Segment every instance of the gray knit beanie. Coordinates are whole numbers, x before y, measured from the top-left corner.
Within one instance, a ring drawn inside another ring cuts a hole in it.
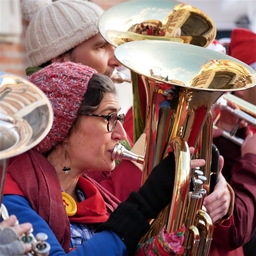
[[[53,2],[50,0],[22,0],[22,12],[24,19],[28,20],[29,24],[26,32],[25,45],[28,58],[33,66],[39,66],[64,53],[99,33],[98,24],[99,18],[103,12],[102,8],[95,4],[84,0],[60,0]]]

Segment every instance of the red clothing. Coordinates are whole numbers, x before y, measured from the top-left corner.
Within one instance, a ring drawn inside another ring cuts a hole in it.
[[[232,187],[235,193],[235,202],[234,215],[228,220],[221,225],[216,225],[214,233],[213,240],[209,256],[242,256],[243,254],[242,245],[246,243],[254,233],[256,225],[256,220],[254,217],[256,206],[256,156],[252,154],[247,154],[240,160],[240,146],[235,145],[234,143],[222,137],[220,137],[214,140],[214,144],[220,149],[220,153],[224,156],[225,164],[222,172],[227,181]],[[114,171],[111,178],[100,183],[105,187],[115,194],[122,197],[122,188],[127,188],[127,192],[134,185],[136,190],[140,183],[135,179],[140,177],[141,172],[137,173],[134,171],[125,170],[120,164],[118,172]],[[132,112],[130,109],[126,120],[132,122]],[[132,179],[128,177],[130,172],[132,178]],[[126,163],[126,167],[130,164]],[[133,134],[127,134],[131,136]],[[126,198],[125,196],[122,200]]]
[[[114,169],[114,171],[108,173],[104,173],[95,171],[90,172],[86,175],[93,179],[97,182],[103,187],[116,197],[121,201],[122,201],[126,200],[129,195],[132,191],[138,191],[141,185],[142,171],[130,161],[124,160]]]
[[[121,201],[122,201],[126,200],[129,195],[132,191],[138,191],[141,185],[142,171],[131,162],[129,161],[122,161],[115,169],[111,175],[112,176],[108,179],[104,180],[100,182],[100,185],[107,189]]]
[[[9,161],[3,194],[14,194],[26,197],[34,211],[35,211],[47,222],[65,251],[69,251],[70,233],[70,222],[73,221],[77,223],[100,223],[104,222],[108,219],[109,213],[115,209],[119,203],[119,201],[107,191],[94,181],[86,177],[80,177],[77,185],[84,193],[86,197],[86,200],[77,203],[77,211],[75,215],[68,218],[63,203],[60,184],[55,169],[46,159],[43,155],[32,149],[22,154],[10,159]]]
[[[256,221],[255,217],[256,201],[256,154],[247,154],[241,158],[240,147],[229,140],[222,137],[218,137],[213,140],[214,144],[218,147],[225,160],[224,167],[222,173],[233,189],[235,194],[235,202],[233,215],[231,219],[215,229],[210,256],[213,255],[215,256],[220,255],[236,256],[237,255],[242,256],[244,255],[242,247],[246,242],[248,242],[256,230]],[[246,130],[240,130],[239,133],[244,133]],[[233,248],[233,251],[226,251]]]

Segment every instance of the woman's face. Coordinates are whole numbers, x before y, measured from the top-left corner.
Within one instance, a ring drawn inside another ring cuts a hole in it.
[[[116,127],[112,132],[108,132],[107,127],[107,120],[101,117],[87,116],[82,116],[76,127],[67,141],[67,150],[70,156],[72,171],[75,167],[79,171],[91,170],[102,171],[110,171],[114,169],[115,163],[112,159],[112,153],[113,149],[118,142],[126,138],[126,134],[122,125],[118,120]],[[97,110],[92,114],[103,115],[107,115],[113,112],[118,112],[120,108],[118,96],[111,93],[106,93]]]
[[[117,60],[114,55],[114,47],[105,41],[103,37],[99,33],[74,48],[71,53],[66,55],[64,61],[71,61],[76,63],[80,63],[91,67],[95,69],[98,73],[106,75],[110,77],[116,67],[120,66],[120,64]]]

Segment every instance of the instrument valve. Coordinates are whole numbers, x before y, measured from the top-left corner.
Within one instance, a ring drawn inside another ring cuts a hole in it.
[[[203,182],[199,179],[195,179],[194,182],[194,189],[190,196],[193,198],[197,198],[198,199],[202,197],[202,195],[201,191],[203,187]]]
[[[38,233],[36,236],[37,242],[33,244],[33,251],[35,255],[40,256],[45,256],[49,255],[50,249],[51,248],[49,243],[46,242],[46,241],[48,238],[47,234],[43,233]]]
[[[203,171],[200,170],[198,166],[194,171],[194,175],[197,179],[200,175],[201,176],[204,174]]]
[[[20,238],[21,241],[25,243],[33,244],[36,243],[36,240],[32,232],[33,232],[33,227],[30,231],[30,232],[27,233],[22,235]]]
[[[195,183],[199,176],[202,176],[204,174],[203,171],[200,170],[199,167],[196,167],[193,172],[192,177],[193,189],[195,187]]]
[[[203,183],[204,185],[207,180],[206,176],[202,175],[200,175],[199,174],[198,179],[202,181],[202,185],[200,191],[200,192],[203,196],[206,195],[206,191],[203,186]]]

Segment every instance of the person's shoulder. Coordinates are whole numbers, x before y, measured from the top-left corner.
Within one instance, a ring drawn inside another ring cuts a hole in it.
[[[5,179],[3,194],[14,194],[18,195],[23,196],[23,193],[17,183],[13,180],[12,176],[8,173],[7,172]]]

